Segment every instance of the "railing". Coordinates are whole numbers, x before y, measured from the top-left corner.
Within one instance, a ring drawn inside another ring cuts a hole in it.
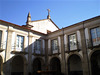
[[[52,51],[51,48],[48,48],[48,55],[52,55]]]
[[[18,48],[16,43],[15,43],[13,44],[12,45],[12,49],[11,53],[16,54],[28,54],[28,52],[26,52],[24,48]]]
[[[10,49],[15,50],[16,50],[16,44],[14,44],[16,43],[12,44],[12,48]]]
[[[96,48],[100,47],[100,44],[97,44],[93,45],[93,42],[91,40],[87,39],[86,42],[87,40],[87,48],[90,49]]]
[[[87,44],[87,48],[90,48],[88,49],[93,48],[92,41],[88,39],[86,40]]]
[[[17,47],[17,44],[15,43],[13,44],[12,45],[12,50],[17,51],[24,51],[24,48]]]
[[[42,48],[38,48],[34,46],[34,53],[37,54],[41,54],[41,52]]]
[[[45,52],[45,48],[43,48],[37,49],[35,46],[34,49],[33,55],[35,55],[44,56]]]
[[[77,41],[77,50],[80,51],[81,50],[81,46],[80,42]]]
[[[57,47],[54,51],[51,46],[51,48],[48,48],[48,55],[51,55],[60,54],[60,50],[59,52],[60,48],[60,46],[57,46]]]
[[[6,42],[1,42],[0,46],[0,50],[2,50],[6,49]]]
[[[77,40],[76,46],[77,47],[72,49],[74,50],[70,50],[70,46],[69,43],[65,44],[64,48],[65,46],[65,52],[69,52],[68,53],[72,51],[80,51],[81,49],[80,41],[79,43]]]
[[[64,48],[65,52],[68,51],[69,47],[68,49],[68,44],[64,44]]]

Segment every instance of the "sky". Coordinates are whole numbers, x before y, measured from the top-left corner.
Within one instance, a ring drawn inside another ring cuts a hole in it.
[[[47,17],[48,13],[47,9],[50,9],[50,14],[51,18],[56,25],[60,28],[66,27],[79,22],[95,17],[100,15],[100,0],[0,0],[0,19],[5,21],[13,23],[19,25],[25,25],[26,23],[28,12],[30,12],[32,21],[36,20],[40,20],[48,18]]]

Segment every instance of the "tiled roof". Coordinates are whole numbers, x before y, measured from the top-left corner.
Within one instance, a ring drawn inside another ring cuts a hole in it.
[[[28,31],[35,32],[39,34],[46,35],[46,34],[36,31],[26,27],[15,24],[2,20],[0,20],[0,22],[3,22],[9,24],[9,25],[14,27],[18,27],[22,29],[24,29]]]

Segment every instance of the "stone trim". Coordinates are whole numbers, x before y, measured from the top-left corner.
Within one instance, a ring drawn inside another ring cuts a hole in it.
[[[11,51],[11,54],[24,54],[25,55],[29,53],[27,52],[19,51],[21,52],[17,51]]]

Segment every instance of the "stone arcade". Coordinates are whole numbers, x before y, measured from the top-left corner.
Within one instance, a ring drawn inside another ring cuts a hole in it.
[[[38,73],[38,71],[54,71],[55,73],[49,75],[100,75],[100,16],[97,16],[93,18],[80,22],[64,28],[60,29],[58,27],[51,19],[50,16],[50,10],[48,10],[48,14],[47,19],[32,21],[31,22],[31,17],[30,13],[28,14],[27,19],[26,25],[22,25],[22,26],[11,23],[6,21],[0,20],[0,75],[46,75],[44,74]]]

